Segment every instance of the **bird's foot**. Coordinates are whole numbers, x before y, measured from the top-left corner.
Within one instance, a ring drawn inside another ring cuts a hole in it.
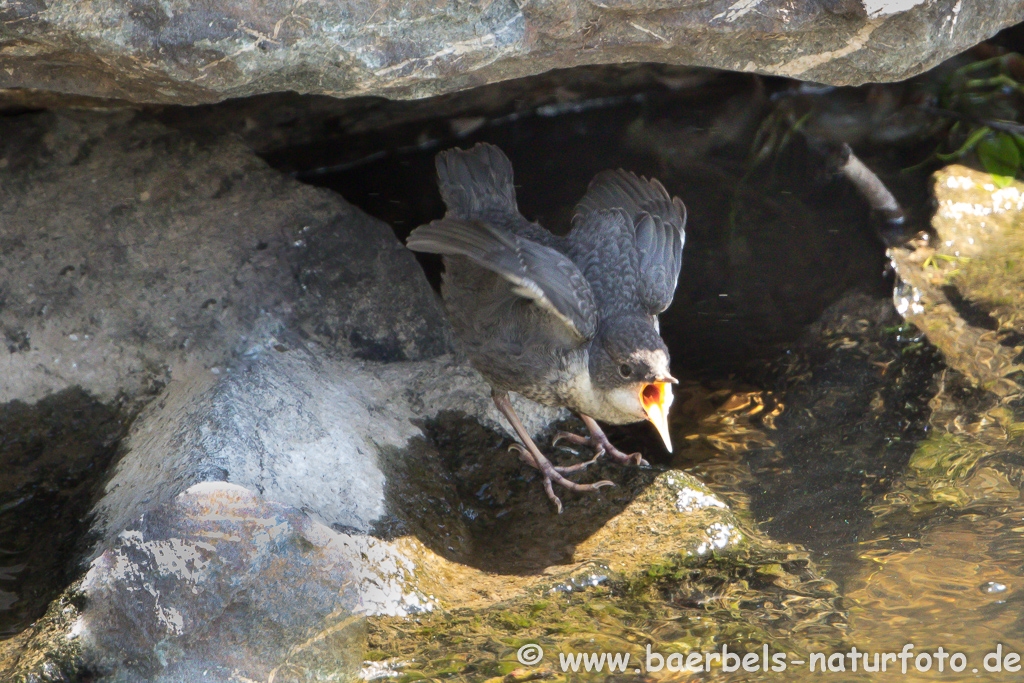
[[[572,465],[566,466],[552,466],[555,471],[563,475],[573,473],[584,470],[589,466],[597,462],[604,452],[598,451],[590,460]]]
[[[552,442],[553,447],[557,445],[559,441],[564,440],[574,444],[594,448],[596,452],[595,460],[602,455],[607,454],[610,459],[622,465],[632,464],[639,466],[650,466],[639,451],[628,455],[621,451],[611,444],[606,435],[601,431],[585,437],[570,432],[560,431],[555,436]]]
[[[586,492],[595,491],[606,486],[614,486],[614,482],[603,480],[589,484],[578,484],[564,477],[563,475],[581,470],[596,460],[598,456],[590,461],[567,467],[556,467],[539,452],[534,453],[526,447],[518,443],[513,443],[508,449],[517,453],[522,460],[539,470],[543,478],[543,486],[548,497],[555,505],[559,514],[562,512],[562,505],[560,500],[554,492],[553,482],[575,492]]]

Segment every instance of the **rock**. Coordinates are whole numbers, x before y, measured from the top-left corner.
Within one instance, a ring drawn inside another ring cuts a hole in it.
[[[224,681],[240,661],[252,677],[292,669],[351,673],[360,640],[352,614],[403,615],[433,607],[444,583],[412,561],[419,556],[465,558],[474,551],[451,475],[418,424],[452,414],[497,429],[499,416],[479,375],[449,358],[386,364],[335,360],[319,345],[287,347],[270,337],[215,372],[200,367],[178,377],[136,417],[95,514],[94,538],[98,539],[90,574],[68,599],[88,605],[79,621],[64,620],[62,643],[72,636],[73,652],[45,656],[42,625],[13,657],[0,656],[0,673],[8,660],[52,667],[71,660],[72,670],[96,670],[113,680],[191,680],[199,673]],[[538,433],[557,412],[523,402],[517,407],[529,428]],[[394,543],[369,535],[370,531],[403,541]],[[513,455],[506,456],[517,467],[523,467]]]
[[[76,386],[106,402],[121,394],[133,399],[156,390],[188,369],[221,367],[255,330],[291,329],[321,342],[334,353],[375,360],[420,359],[445,352],[443,315],[417,264],[385,225],[356,210],[334,194],[297,183],[270,169],[250,151],[231,139],[196,139],[125,111],[106,115],[48,114],[4,118],[0,123],[0,336],[4,372],[0,378],[0,403],[16,399],[32,402],[48,394]]]
[[[195,485],[165,503],[152,507],[93,561],[85,578],[58,600],[37,627],[0,648],[0,673],[10,676],[63,675],[71,680],[85,671],[106,681],[153,681],[265,679],[312,680],[351,675],[362,659],[363,616],[372,616],[377,625],[418,612],[416,622],[400,621],[415,643],[416,624],[445,623],[453,613],[486,623],[513,612],[521,600],[559,600],[613,581],[632,592],[647,591],[669,576],[699,577],[709,570],[715,592],[723,591],[722,580],[733,582],[730,593],[769,596],[779,606],[755,632],[783,614],[806,620],[816,636],[838,630],[834,622],[811,624],[824,610],[838,619],[834,585],[822,579],[799,550],[774,544],[738,518],[722,500],[689,474],[634,469],[610,495],[577,497],[561,517],[534,506],[545,499],[536,480],[516,489],[506,505],[506,552],[546,546],[557,539],[573,547],[569,560],[528,574],[496,573],[466,564],[465,548],[454,561],[429,548],[420,529],[391,542],[327,528],[293,507],[275,503],[241,486],[216,481]],[[585,539],[575,532],[590,515],[607,522]],[[784,606],[786,596],[801,595],[799,614]],[[448,654],[474,647],[473,640],[461,639]],[[749,575],[759,576],[757,589],[746,587]],[[438,606],[446,607],[434,617],[425,613]],[[12,644],[23,648],[11,658]],[[420,481],[399,484],[423,487]]]
[[[396,616],[433,608],[440,598],[453,605],[450,588],[418,558],[468,558],[474,549],[452,476],[419,424],[454,414],[494,430],[500,420],[481,377],[446,358],[387,364],[335,360],[321,346],[301,344],[288,349],[277,338],[266,338],[214,373],[201,367],[177,377],[135,420],[95,513],[96,558],[84,582],[71,593],[72,604],[86,603],[81,621],[63,620],[68,647],[44,658],[45,642],[30,636],[13,659],[50,667],[72,660],[71,668],[100,671],[109,680],[193,681],[200,671],[211,680],[228,680],[237,666],[257,678],[275,671],[306,671],[350,674],[360,658],[357,614]],[[541,431],[558,412],[523,402],[517,408],[530,430]],[[506,457],[517,468],[523,467],[512,454]]]
[[[1024,207],[1024,182],[999,180],[989,174],[956,165],[941,170],[934,175],[934,191],[938,207],[931,224],[935,234],[931,239],[888,251],[901,282],[894,295],[898,312],[924,332],[930,342],[942,352],[947,364],[967,376],[975,385],[1001,396],[1020,393],[1022,385],[1012,377],[1024,368],[1024,278],[1024,237],[1020,228]]]
[[[454,432],[438,437],[461,415],[492,441],[498,418],[483,381],[472,371],[445,358],[388,364],[335,360],[315,345],[286,348],[277,339],[266,339],[216,373],[203,369],[177,377],[135,420],[96,514],[97,555],[85,579],[67,598],[81,618],[57,620],[67,631],[59,638],[41,625],[13,661],[96,672],[108,680],[186,681],[202,672],[211,680],[227,680],[237,670],[252,678],[290,671],[349,672],[358,655],[358,614],[399,616],[440,605],[492,604],[531,585],[584,585],[594,561],[622,573],[637,573],[653,558],[680,552],[693,557],[729,551],[746,533],[722,501],[688,475],[613,468],[622,486],[610,494],[575,496],[565,516],[554,515],[535,475],[497,441],[487,450]],[[513,553],[529,539],[533,563],[571,554],[571,567],[555,566],[529,581],[479,568],[479,560],[505,561],[494,548]],[[504,530],[499,535],[475,514],[503,485],[509,489],[497,515],[487,516]],[[551,412],[524,401],[516,408],[533,432],[550,422]],[[49,634],[61,646],[48,656],[43,635]],[[502,472],[509,467],[517,481],[501,483]],[[489,481],[480,487],[471,472]]]
[[[840,85],[907,78],[989,37],[1003,27],[1024,19],[1016,1],[963,0],[945,10],[923,0],[814,0],[747,2],[728,0],[683,5],[656,0],[619,0],[597,3],[574,0],[482,0],[470,3],[297,3],[273,0],[252,8],[227,1],[200,6],[142,0],[128,4],[88,4],[60,0],[52,3],[10,2],[0,7],[0,88],[26,88],[139,102],[194,104],[270,92],[291,91],[343,97],[374,95],[395,98],[417,98],[584,64],[638,62],[684,64],[760,72]]]
[[[290,680],[354,675],[362,663],[363,615],[404,594],[390,589],[388,572],[401,573],[402,564],[375,545],[334,533],[296,510],[266,500],[240,487],[228,484],[199,484],[144,516],[137,528],[123,533],[115,544],[94,561],[80,588],[86,603],[75,629],[87,667],[110,681],[150,680],[155,681],[265,679],[274,675]]]
[[[113,476],[112,492],[98,502],[93,555],[106,553],[87,589],[104,593],[105,627],[75,631],[94,638],[67,657],[51,657],[40,639],[65,628],[64,609],[14,638],[0,671],[13,661],[21,673],[67,666],[78,672],[86,659],[114,672],[134,661],[146,675],[224,663],[219,653],[251,653],[253,666],[274,666],[283,641],[264,651],[251,650],[243,625],[255,612],[278,609],[266,623],[286,632],[303,611],[246,602],[225,577],[248,575],[255,586],[261,565],[273,554],[296,572],[303,565],[276,545],[220,558],[216,574],[199,593],[211,599],[183,606],[194,587],[169,574],[156,560],[186,561],[173,544],[198,503],[178,497],[193,484],[233,478],[310,508],[314,516],[363,531],[384,512],[376,437],[392,449],[418,434],[407,407],[401,432],[385,435],[370,425],[368,391],[407,403],[404,381],[386,387],[379,374],[333,367],[335,357],[351,363],[436,358],[447,349],[440,308],[419,267],[387,226],[354,209],[335,194],[302,185],[270,169],[247,148],[229,138],[182,134],[127,111],[104,115],[46,114],[3,118],[0,148],[0,326],[4,369],[0,384],[6,422],[4,452],[19,459],[13,493],[27,503],[56,495],[67,525],[72,530],[92,504],[97,476]],[[157,615],[134,589],[151,576],[173,608],[196,619],[227,622],[238,647],[210,645],[181,622],[146,622],[146,629],[119,628]],[[44,563],[18,538],[12,548],[45,584],[89,556],[82,531],[59,530]],[[255,546],[265,506],[307,535],[311,524],[332,538],[339,535],[275,501],[249,501],[233,512]],[[55,587],[20,581],[17,594],[2,593],[5,611],[13,598],[26,619]],[[300,581],[283,577],[281,591],[328,591],[330,552]],[[126,422],[156,395],[155,401],[131,425],[131,439],[114,472],[106,471]],[[458,375],[478,406],[488,405],[484,384],[464,367],[443,376]],[[139,562],[139,574],[125,578],[115,570],[126,557]],[[324,488],[302,489],[318,469],[332,474]],[[35,533],[51,533],[42,515],[33,514]],[[66,429],[49,426],[48,413],[62,414]],[[354,539],[361,555],[374,542],[364,535]],[[310,613],[305,628],[321,622],[328,611]],[[415,597],[413,592],[385,588],[384,596]],[[24,505],[4,509],[24,524]],[[375,485],[378,498],[360,494],[360,486]],[[276,365],[262,358],[302,360]],[[447,357],[430,365],[435,369],[452,363]],[[359,662],[346,654],[345,671]],[[66,609],[77,610],[73,590]],[[389,381],[411,376],[392,371]],[[349,455],[348,471],[337,467]]]
[[[537,514],[525,525],[521,509],[514,509],[502,528],[507,553],[529,554],[561,537],[573,550],[564,560],[533,571],[491,572],[421,557],[424,572],[441,579],[456,608],[422,615],[414,622],[374,618],[368,639],[375,665],[365,673],[435,677],[462,675],[490,681],[554,677],[564,673],[562,656],[586,653],[629,653],[630,662],[644,662],[645,648],[670,652],[699,643],[729,644],[730,650],[752,641],[759,648],[784,644],[790,654],[840,641],[846,632],[836,584],[823,578],[802,550],[767,540],[758,530],[742,522],[724,501],[687,473],[644,470],[620,479],[621,486],[588,499],[574,499],[558,519]],[[574,529],[586,514],[607,520],[590,537],[578,542]],[[585,514],[573,519],[575,506],[584,506]]]
[[[204,481],[231,481],[275,501],[300,509],[331,528],[363,534],[389,528],[394,533],[416,530],[445,554],[465,543],[453,487],[434,447],[426,440],[419,424],[443,414],[460,415],[497,430],[502,421],[480,376],[447,357],[415,363],[374,364],[331,360],[316,346],[287,347],[274,337],[248,348],[235,363],[213,372],[201,368],[177,378],[135,421],[121,448],[124,452],[97,506],[96,529],[105,547],[156,505],[169,503],[186,488]],[[522,400],[516,402],[526,425],[533,433],[540,433],[559,412]]]
[[[530,592],[569,591],[598,583],[611,576],[636,577],[652,565],[681,557],[681,562],[699,563],[701,558],[742,552],[753,539],[762,540],[735,515],[725,502],[694,477],[678,471],[631,470],[613,466],[577,479],[588,481],[610,477],[617,485],[598,494],[573,495],[560,491],[565,507],[563,514],[553,516],[537,481],[533,478],[522,486],[514,483],[508,487],[509,496],[500,504],[498,513],[481,514],[482,501],[464,496],[461,505],[477,512],[466,522],[473,535],[473,555],[457,557],[455,562],[417,544],[411,546],[403,538],[402,547],[422,570],[424,589],[447,608],[488,608]]]

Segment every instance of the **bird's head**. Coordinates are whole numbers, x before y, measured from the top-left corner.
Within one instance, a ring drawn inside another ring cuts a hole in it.
[[[655,318],[651,316],[621,315],[602,320],[591,348],[589,363],[592,385],[603,394],[604,401],[619,417],[607,421],[620,422],[648,420],[654,424],[663,440],[668,451],[672,451],[667,420],[668,412],[673,400],[671,385],[678,382],[669,372],[669,353],[657,330]]]

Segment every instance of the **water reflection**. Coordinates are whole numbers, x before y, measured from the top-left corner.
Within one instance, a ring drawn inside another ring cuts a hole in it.
[[[1021,443],[1014,419],[1020,420],[1020,411],[999,408],[962,427],[957,435],[940,428],[917,448],[902,482],[871,508],[877,519],[877,532],[859,545],[860,566],[847,582],[846,596],[850,601],[851,635],[882,650],[912,641],[917,648],[964,652],[973,667],[992,680],[1005,680],[1008,672],[986,672],[982,660],[1001,643],[1005,652],[1024,652],[1022,585],[1024,577],[1024,499],[1020,490],[1024,477]]]

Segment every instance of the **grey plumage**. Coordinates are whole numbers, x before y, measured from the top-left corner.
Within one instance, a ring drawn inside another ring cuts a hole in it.
[[[460,218],[480,221],[509,231],[545,246],[556,246],[558,240],[554,235],[540,226],[527,220],[519,213],[511,163],[505,154],[495,146],[479,143],[472,150],[466,151],[454,149],[440,153],[436,159],[439,190],[448,210],[447,217]]]
[[[685,236],[686,209],[680,199],[671,197],[658,180],[642,180],[629,172],[617,170],[598,174],[577,206],[574,218],[574,228],[569,237],[574,260],[586,259],[587,263],[615,263],[618,255],[608,251],[611,241],[600,237],[605,234],[624,232],[626,236],[619,248],[620,253],[624,250],[629,256],[623,263],[627,269],[592,268],[587,277],[593,283],[602,279],[609,281],[602,288],[614,293],[602,302],[602,309],[616,310],[621,308],[642,310],[652,316],[665,311],[672,301],[682,263],[682,252]]]
[[[658,333],[657,317],[671,302],[681,266],[686,214],[682,201],[672,198],[658,181],[641,179],[622,170],[599,173],[576,208],[571,233],[561,238],[519,214],[511,163],[498,148],[481,143],[470,150],[450,150],[439,154],[436,162],[440,191],[449,211],[444,218],[413,230],[407,242],[410,249],[445,255],[442,295],[456,336],[465,346],[471,362],[493,386],[495,400],[526,444],[531,462],[545,473],[545,486],[554,501],[550,480],[579,491],[610,483],[581,486],[564,479],[544,458],[521,429],[504,392],[513,391],[543,404],[569,407],[582,415],[593,435],[588,441],[620,460],[642,461],[638,453],[628,457],[613,448],[590,417],[616,424],[651,418],[639,392],[653,382],[660,386],[674,381],[668,371],[668,352]]]
[[[502,276],[511,284],[511,294],[529,299],[565,324],[580,342],[592,339],[597,323],[597,310],[589,283],[572,260],[558,251],[482,221],[447,217],[417,229],[408,241],[409,248],[417,251],[464,256],[478,266]]]

